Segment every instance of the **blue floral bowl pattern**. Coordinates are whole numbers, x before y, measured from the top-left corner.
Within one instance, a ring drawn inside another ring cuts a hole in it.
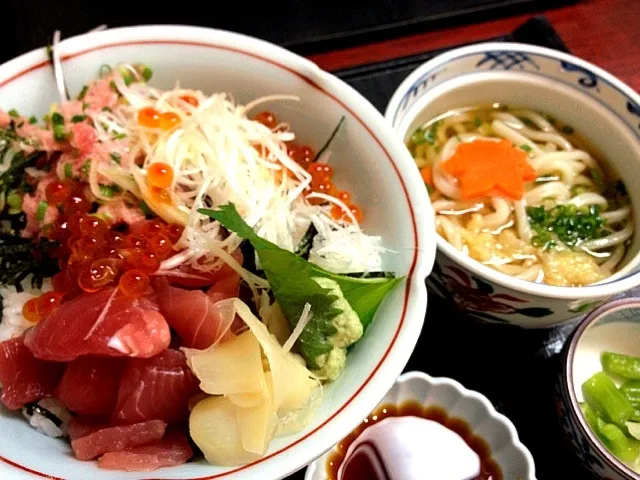
[[[399,124],[412,107],[429,89],[460,76],[475,72],[492,71],[513,71],[524,72],[545,77],[579,89],[600,102],[602,106],[612,111],[624,122],[632,128],[640,140],[640,102],[636,93],[629,87],[599,69],[586,67],[561,57],[571,57],[549,49],[509,43],[499,44],[488,43],[455,50],[443,55],[452,57],[448,62],[421,73],[408,85],[402,84],[391,99],[384,116],[395,126]]]
[[[600,153],[625,182],[634,205],[640,205],[640,118],[640,95],[605,71],[571,55],[540,47],[513,43],[486,43],[455,49],[438,56],[419,67],[399,86],[388,105],[385,117],[405,140],[416,127],[428,120],[451,109],[477,104],[501,103],[540,110],[566,122],[588,138],[597,139]],[[576,288],[538,284],[514,278],[498,272],[470,258],[453,247],[441,237],[437,237],[438,251],[432,275],[426,280],[431,291],[454,302],[462,310],[481,321],[504,323],[527,328],[545,328],[565,323],[590,312],[617,294],[628,291],[640,285],[640,235],[635,235],[619,272],[599,284]],[[636,226],[640,225],[640,211],[633,209]]]

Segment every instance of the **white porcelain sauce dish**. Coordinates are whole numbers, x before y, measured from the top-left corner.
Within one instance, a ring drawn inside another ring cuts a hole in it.
[[[432,209],[411,157],[380,114],[355,90],[302,57],[263,41],[219,30],[178,26],[143,26],[94,32],[64,40],[60,44],[64,76],[71,95],[76,95],[85,83],[96,76],[101,65],[121,62],[144,63],[153,69],[154,77],[151,83],[161,88],[173,88],[178,80],[184,87],[200,89],[206,93],[229,92],[240,102],[245,103],[257,97],[272,94],[292,94],[300,97],[300,102],[280,102],[273,105],[273,112],[291,123],[300,140],[318,148],[324,143],[341,117],[345,116],[345,127],[332,145],[335,174],[366,210],[365,230],[381,236],[388,251],[384,255],[383,268],[407,277],[385,300],[367,334],[349,355],[347,368],[336,382],[324,389],[323,401],[311,423],[301,433],[275,440],[264,457],[246,466],[232,468],[213,466],[202,460],[156,471],[145,476],[160,479],[279,479],[297,470],[328,449],[357,425],[392,385],[408,360],[420,333],[426,309],[427,296],[424,280],[431,270],[435,253],[435,240]],[[78,480],[112,480],[141,479],[143,474],[99,470],[95,462],[81,462],[74,459],[68,443],[39,434],[19,415],[3,409],[0,413],[0,478],[16,480],[42,478]],[[40,116],[47,112],[51,103],[59,100],[50,64],[43,48],[0,65],[0,103],[5,110],[14,109]]]
[[[532,480],[536,478],[534,461],[528,449],[520,442],[515,428],[509,419],[497,412],[487,398],[478,392],[470,391],[454,380],[447,378],[434,378],[422,372],[409,372],[400,376],[394,385],[381,401],[379,406],[390,405],[401,405],[406,402],[415,402],[424,407],[437,407],[445,411],[448,416],[464,421],[473,434],[483,440],[490,449],[491,457],[498,465],[505,480]],[[440,458],[429,461],[430,452],[426,450],[429,443],[423,440],[422,442],[413,441],[415,452],[404,452],[404,457],[394,456],[387,465],[390,480],[412,480],[425,473],[424,468],[445,468],[432,477],[451,480],[468,478],[468,458],[459,450],[452,448],[448,451],[436,451]],[[305,480],[329,480],[329,463],[337,450],[337,446],[311,464],[307,469]],[[415,477],[405,472],[412,465],[420,464],[420,473]],[[441,443],[453,446],[451,439],[439,437]],[[374,426],[381,427],[382,423],[393,419],[387,417]],[[374,427],[369,427],[364,429],[360,436],[364,435]],[[392,471],[404,469],[404,473],[393,475]],[[422,454],[427,460],[423,462],[416,461]],[[396,448],[388,445],[389,452],[395,452]],[[389,441],[395,443],[402,443],[400,438]],[[412,417],[397,417],[404,420]],[[357,436],[352,446],[359,440]],[[379,454],[384,458],[384,451]]]
[[[415,129],[426,122],[453,109],[477,105],[497,104],[530,109],[547,114],[574,128],[579,135],[592,143],[597,153],[625,184],[631,200],[633,221],[636,229],[640,220],[640,175],[636,174],[640,166],[640,96],[618,79],[594,65],[568,54],[536,46],[512,43],[484,43],[452,50],[438,56],[419,67],[399,86],[388,105],[385,115],[403,141],[407,142]],[[625,255],[614,274],[598,283],[582,287],[561,287],[519,279],[497,271],[473,259],[454,247],[439,235],[436,267],[428,282],[435,293],[453,299],[459,307],[480,320],[511,324],[526,328],[542,328],[560,324],[590,311],[610,297],[640,285],[640,275],[636,274],[640,260],[640,236],[636,234],[632,238]]]

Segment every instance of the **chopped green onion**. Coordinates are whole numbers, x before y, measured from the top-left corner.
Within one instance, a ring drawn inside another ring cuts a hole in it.
[[[144,66],[141,73],[142,77],[143,78],[145,82],[147,82],[151,79],[153,74],[152,70],[148,66]]]
[[[417,128],[414,132],[411,137],[411,141],[416,145],[420,145],[426,142],[425,137],[425,135],[424,137],[425,131],[421,128]]]
[[[108,75],[112,72],[112,70],[111,66],[107,64],[104,64],[100,66],[99,71],[99,75],[100,77],[104,77]]]
[[[36,124],[37,122],[37,118],[35,116],[31,116],[29,119],[29,123],[32,124]]]
[[[106,106],[102,108],[102,111],[105,112],[112,112],[112,109],[110,107]]]
[[[72,178],[73,174],[72,165],[71,163],[66,163],[64,167],[64,172],[65,178]]]
[[[10,117],[16,118],[20,116],[18,111],[16,109],[12,109],[7,112]]]
[[[119,191],[118,187],[113,185],[99,185],[99,190],[101,194],[102,195],[106,197],[111,198]]]
[[[118,133],[114,135],[114,139],[122,139],[126,138],[127,135],[124,133]]]
[[[528,153],[529,153],[533,150],[532,149],[529,145],[525,144],[522,144],[520,147],[522,150]]]
[[[84,104],[83,102],[82,109],[85,110],[88,108],[89,108],[90,104],[85,102]]]
[[[140,201],[139,203],[139,207],[145,215],[146,216],[154,215],[153,214],[153,212],[146,203],[145,201]]]
[[[118,164],[122,163],[121,162],[121,156],[119,153],[115,152],[111,152],[110,155],[111,159]]]
[[[38,203],[36,210],[36,217],[38,221],[43,222],[45,218],[46,212],[48,207],[48,203],[43,200]]]
[[[88,117],[85,115],[75,115],[71,118],[71,122],[74,123],[78,123],[83,121]]]
[[[561,130],[563,134],[571,135],[574,133],[574,129],[571,126],[567,125],[563,125]]]
[[[606,236],[608,231],[605,227],[606,222],[600,215],[600,207],[596,205],[579,208],[574,205],[557,205],[547,209],[543,206],[531,206],[526,209],[531,227],[535,234],[532,243],[535,247],[546,244],[553,236],[568,246],[576,246],[585,241]]]
[[[474,119],[474,124],[476,128],[480,127],[482,123],[481,119],[477,116]]]
[[[7,196],[7,197],[6,201],[10,208],[16,210],[20,210],[22,207],[23,199],[21,195],[15,190],[11,190]]]
[[[117,86],[113,80],[109,82],[109,86],[117,93],[118,91]]]
[[[86,176],[88,175],[91,167],[91,160],[89,159],[85,161],[85,162],[81,168],[81,172]]]
[[[88,90],[88,86],[86,84],[81,90],[77,98],[79,100],[83,100]]]
[[[438,129],[440,125],[440,121],[436,121],[428,130],[425,134],[425,141],[431,145],[434,145],[435,143],[437,129]]]
[[[65,130],[64,125],[54,124],[53,129],[54,139],[59,142],[65,141],[67,138],[67,134]]]
[[[51,122],[55,125],[63,125],[64,123],[64,117],[58,112],[54,112],[51,116]]]

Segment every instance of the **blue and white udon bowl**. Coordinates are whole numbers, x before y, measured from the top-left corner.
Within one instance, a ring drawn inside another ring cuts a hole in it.
[[[640,103],[640,96],[625,84],[600,68],[571,55],[542,47],[513,43],[485,43],[452,50],[427,62],[413,72],[398,88],[389,103],[384,115],[405,142],[415,129],[435,117],[451,110],[472,105],[497,103],[531,109],[548,114],[571,126],[594,145],[608,165],[625,183],[634,207],[632,215],[636,231],[640,223]],[[459,307],[483,321],[506,323],[528,328],[543,328],[560,324],[592,310],[608,298],[640,285],[640,236],[636,232],[616,273],[599,283],[583,287],[559,287],[518,279],[492,269],[467,256],[438,235],[436,265],[428,283],[434,293],[454,300]]]

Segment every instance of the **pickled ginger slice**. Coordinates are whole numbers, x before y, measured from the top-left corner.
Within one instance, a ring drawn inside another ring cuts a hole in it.
[[[254,334],[268,360],[273,383],[273,394],[274,410],[278,411],[282,408],[287,409],[300,409],[311,399],[312,394],[318,386],[319,382],[313,378],[312,373],[289,352],[285,352],[281,345],[269,332],[266,327],[251,311],[248,306],[238,299],[229,299],[221,302],[232,302],[238,314]]]
[[[243,445],[240,425],[237,416],[237,406],[224,396],[212,396],[200,401],[192,410],[189,421],[190,436],[203,453],[207,461],[215,465],[224,466],[234,466],[248,463],[259,458],[259,454],[247,451]]]
[[[200,388],[205,392],[213,395],[256,394],[265,399],[266,386],[261,358],[260,345],[252,332],[247,331],[234,338],[203,351],[185,349],[190,368],[200,381]],[[233,303],[222,307],[225,311],[229,306],[233,309]],[[217,306],[228,301],[216,302]]]
[[[236,414],[241,436],[243,448],[248,451],[261,455],[265,454],[270,442],[274,437],[277,426],[278,418],[273,406],[273,398],[271,374],[267,372],[266,377],[267,393],[266,398],[261,404],[248,408],[243,408],[236,406],[237,409]]]

